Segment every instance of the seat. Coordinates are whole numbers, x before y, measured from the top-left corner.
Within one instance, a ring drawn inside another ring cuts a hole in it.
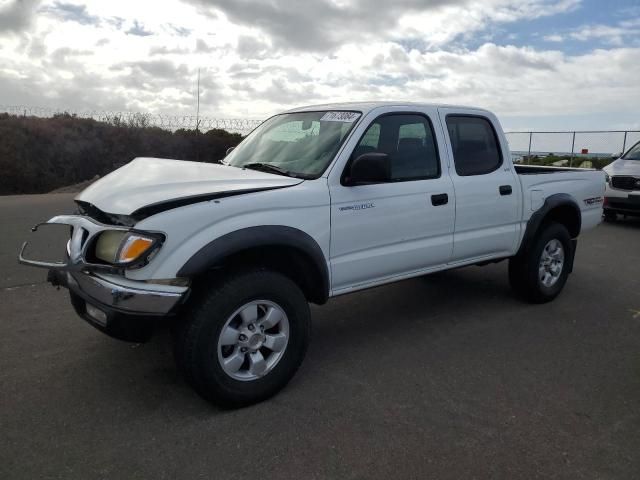
[[[429,165],[433,163],[429,161],[428,149],[423,144],[422,138],[401,138],[398,143],[397,153],[392,157],[392,177],[395,179],[400,179],[417,178],[431,176],[435,173],[430,171]]]

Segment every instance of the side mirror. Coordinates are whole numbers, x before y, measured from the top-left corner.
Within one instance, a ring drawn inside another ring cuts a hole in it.
[[[352,186],[354,185],[389,182],[391,179],[391,163],[388,155],[384,153],[365,153],[354,159],[351,165],[350,173],[347,179],[347,184]]]
[[[235,147],[231,146],[233,147],[230,147],[226,150],[225,155],[225,156],[230,154],[235,148]]]
[[[618,154],[614,154],[611,156],[611,160],[616,160],[620,158],[623,154],[624,153],[616,153]]]

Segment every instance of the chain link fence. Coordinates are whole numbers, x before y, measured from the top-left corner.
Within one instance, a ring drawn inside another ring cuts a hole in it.
[[[518,163],[593,168],[600,168],[619,156],[640,140],[640,130],[598,131],[579,131],[546,131],[506,132],[506,136],[509,143],[513,161]]]

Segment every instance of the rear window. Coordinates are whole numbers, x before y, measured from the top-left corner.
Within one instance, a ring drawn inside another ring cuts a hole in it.
[[[456,115],[447,115],[446,122],[452,146],[455,167],[457,174],[461,176],[480,175],[494,172],[502,163],[502,155],[494,128],[488,119],[483,117]]]

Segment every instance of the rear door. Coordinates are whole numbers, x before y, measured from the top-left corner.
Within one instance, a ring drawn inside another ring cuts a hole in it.
[[[353,133],[357,140],[338,169],[334,169],[329,180],[331,199],[331,263],[333,292],[338,293],[401,276],[427,268],[448,263],[451,255],[453,235],[455,200],[446,162],[446,156],[439,155],[438,146],[443,141],[443,133],[438,124],[437,110],[430,111],[386,112],[374,118],[364,129]],[[372,152],[387,153],[391,158],[392,182],[351,186],[343,180],[348,173],[350,160],[362,154]]]
[[[518,242],[521,211],[521,185],[511,162],[508,149],[501,142],[501,131],[495,118],[487,112],[475,110],[440,108],[439,115],[447,133],[446,144],[453,161],[450,172],[456,194],[456,209],[452,263],[468,260],[507,256],[513,254]]]

